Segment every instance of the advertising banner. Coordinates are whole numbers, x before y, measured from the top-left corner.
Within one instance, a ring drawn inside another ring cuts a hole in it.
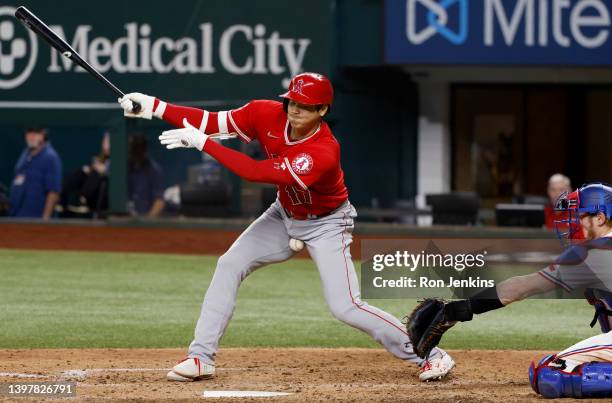
[[[611,2],[598,0],[385,0],[385,62],[395,64],[460,64],[483,65],[562,65],[603,66],[612,64],[611,13]]]

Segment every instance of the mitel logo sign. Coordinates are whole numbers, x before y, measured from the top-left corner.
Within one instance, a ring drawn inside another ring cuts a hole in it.
[[[554,45],[562,47],[578,46],[589,49],[599,48],[609,40],[611,21],[610,12],[604,0],[476,0],[471,3],[467,0],[406,0],[406,37],[412,45],[421,45],[437,34],[445,38],[454,45],[462,45],[466,43],[470,26],[479,25],[478,29],[471,30],[482,34],[481,38],[470,38],[471,41],[478,41],[488,47],[501,45],[512,46],[520,45],[539,47]],[[455,30],[451,28],[450,10],[454,8],[456,17]],[[419,26],[419,21],[426,21],[426,26]],[[470,13],[470,4],[475,12]]]
[[[407,36],[411,43],[418,45],[426,41],[434,35],[439,34],[444,37],[452,43],[458,45],[462,44],[466,41],[469,27],[468,22],[468,0],[445,0],[438,2],[434,0],[407,0]],[[453,31],[450,27],[448,9],[454,6],[459,8],[458,19],[458,31]],[[425,18],[427,22],[426,26],[419,29],[417,16],[421,12],[426,13]]]
[[[467,64],[578,65],[612,66],[611,14],[612,0],[385,0],[385,62],[393,64],[411,63],[424,64]]]

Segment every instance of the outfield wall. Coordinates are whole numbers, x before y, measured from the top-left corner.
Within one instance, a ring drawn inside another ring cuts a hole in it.
[[[250,224],[250,220],[244,219],[157,220],[113,219],[106,221],[92,221],[58,220],[46,222],[3,219],[0,223],[0,248],[51,250],[74,250],[196,254],[218,255],[225,252],[242,231]],[[441,226],[421,228],[415,226],[369,223],[357,223],[354,232],[354,241],[351,249],[353,258],[360,259],[361,240],[365,238],[483,238],[510,239],[549,239],[553,237],[549,231],[517,228],[475,227],[463,227]],[[298,257],[309,257],[303,251]]]

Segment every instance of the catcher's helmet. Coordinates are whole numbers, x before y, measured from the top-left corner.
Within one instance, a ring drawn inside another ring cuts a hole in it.
[[[604,183],[592,183],[584,185],[572,193],[566,192],[559,197],[556,202],[555,210],[561,213],[561,218],[555,220],[555,227],[557,235],[560,239],[582,239],[583,237],[580,222],[580,216],[584,214],[595,215],[602,212],[608,220],[612,218],[612,186]]]
[[[307,72],[299,74],[292,78],[287,92],[278,96],[286,100],[290,100],[307,105],[331,105],[333,101],[333,88],[331,82],[326,76],[320,74]]]

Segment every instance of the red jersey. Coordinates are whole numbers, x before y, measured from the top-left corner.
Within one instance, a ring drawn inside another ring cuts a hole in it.
[[[556,214],[552,205],[550,203],[545,206],[544,212],[545,214],[545,225],[547,229],[554,229],[554,223],[555,219],[560,219],[559,214]]]
[[[322,121],[320,127],[309,137],[295,141],[290,140],[290,126],[282,103],[274,101],[256,100],[238,109],[216,113],[162,103],[156,100],[155,109],[163,107],[163,119],[181,128],[183,118],[187,118],[190,124],[207,133],[219,133],[236,132],[247,143],[257,139],[269,159],[262,161],[255,161],[246,156],[212,141],[206,141],[204,150],[232,171],[244,178],[252,181],[272,183],[278,185],[278,196],[281,204],[292,216],[303,219],[328,213],[336,208],[348,199],[348,192],[344,182],[344,176],[340,163],[340,149],[337,141],[326,123]]]

